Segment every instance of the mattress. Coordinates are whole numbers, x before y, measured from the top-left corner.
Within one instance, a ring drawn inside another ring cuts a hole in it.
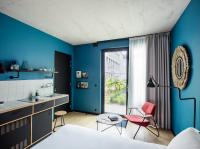
[[[66,125],[61,128],[56,132],[51,135],[44,140],[32,147],[32,149],[166,149],[166,146],[156,144],[133,140],[133,139],[124,138],[120,136],[116,136],[110,135],[96,131],[91,129],[73,125]]]

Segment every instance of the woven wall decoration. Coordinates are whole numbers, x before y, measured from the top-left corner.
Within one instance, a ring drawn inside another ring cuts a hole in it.
[[[181,46],[178,46],[175,50],[175,51],[172,58],[172,75],[174,86],[180,88],[180,89],[184,89],[186,87],[188,79],[189,73],[189,60],[187,52],[185,48]]]

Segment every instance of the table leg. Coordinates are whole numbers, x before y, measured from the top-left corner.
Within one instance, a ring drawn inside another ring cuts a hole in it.
[[[97,132],[98,130],[98,121],[96,121],[97,125]]]
[[[121,123],[121,135],[122,133],[122,121]]]
[[[115,126],[119,134],[121,135],[121,133],[117,126],[117,123]]]
[[[100,131],[102,132],[114,126],[115,125],[112,125],[108,127]]]
[[[120,123],[120,128],[121,126],[120,131],[118,127],[117,128],[118,124],[115,125],[117,130],[118,130],[118,131],[121,136],[122,132],[122,123]]]

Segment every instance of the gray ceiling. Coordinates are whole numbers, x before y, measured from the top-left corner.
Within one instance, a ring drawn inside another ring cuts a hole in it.
[[[0,11],[23,22],[63,40],[73,45],[91,43],[99,41],[123,38],[147,34],[170,31],[191,0],[0,0]]]

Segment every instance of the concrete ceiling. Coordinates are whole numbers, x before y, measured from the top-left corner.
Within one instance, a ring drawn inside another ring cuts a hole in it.
[[[0,0],[0,10],[1,12],[21,21],[38,29],[50,34],[71,44],[75,45],[107,40],[123,38],[154,33],[170,31],[191,0]]]

